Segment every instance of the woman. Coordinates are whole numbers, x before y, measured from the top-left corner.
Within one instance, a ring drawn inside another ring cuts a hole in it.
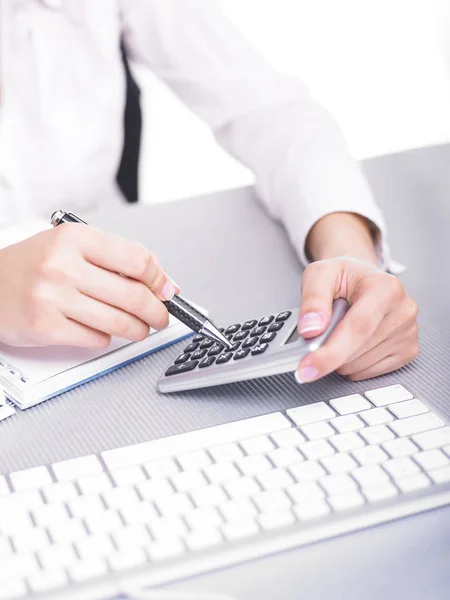
[[[0,221],[3,225],[29,214],[48,216],[56,206],[81,212],[122,200],[115,180],[123,143],[122,122],[125,98],[125,83],[120,51],[121,41],[129,57],[149,67],[197,114],[209,124],[221,145],[255,172],[259,195],[273,216],[284,225],[306,269],[303,275],[299,330],[304,337],[316,336],[327,327],[333,298],[345,297],[352,307],[326,346],[302,360],[296,374],[299,382],[312,381],[335,370],[353,380],[377,376],[403,366],[418,354],[417,308],[397,279],[385,272],[387,257],[384,222],[362,175],[348,153],[340,132],[330,116],[310,98],[301,82],[274,71],[239,35],[212,0],[95,0],[24,0],[20,2],[1,0]],[[138,341],[147,335],[149,327],[164,328],[168,315],[161,300],[170,298],[177,289],[151,252],[136,244],[81,225],[67,225],[40,234],[0,251],[0,342],[16,345],[67,344],[90,347],[106,347],[112,334]]]

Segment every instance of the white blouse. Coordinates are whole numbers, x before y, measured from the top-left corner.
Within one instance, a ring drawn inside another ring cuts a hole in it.
[[[337,211],[355,212],[368,218],[378,227],[383,241],[385,229],[382,215],[359,168],[348,152],[339,128],[327,112],[312,100],[304,86],[299,80],[277,72],[251,47],[223,14],[215,0],[0,0],[0,107],[0,227],[28,214],[47,217],[55,207],[63,206],[82,213],[118,200],[115,178],[122,150],[125,82],[119,47],[122,35],[131,59],[147,66],[159,77],[198,115],[208,123],[220,144],[255,173],[259,195],[271,214],[284,224],[302,261],[306,262],[304,248],[306,236],[315,222],[326,214]],[[387,255],[384,241],[379,247],[380,253]]]

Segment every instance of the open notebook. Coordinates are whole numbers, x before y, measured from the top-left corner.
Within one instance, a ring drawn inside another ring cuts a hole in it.
[[[168,328],[162,331],[151,330],[150,335],[143,341],[134,343],[114,337],[108,348],[100,350],[89,350],[70,347],[18,348],[0,344],[0,420],[9,415],[12,409],[1,400],[1,387],[4,390],[6,397],[21,409],[25,409],[109,372],[156,351],[190,335],[192,331],[172,316]],[[0,231],[0,248],[19,241],[49,227],[44,221],[35,220],[23,227]]]

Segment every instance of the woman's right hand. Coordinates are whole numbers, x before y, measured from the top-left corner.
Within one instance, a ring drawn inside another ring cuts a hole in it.
[[[95,348],[107,347],[112,335],[135,341],[143,340],[149,334],[149,328],[162,329],[168,324],[168,312],[162,301],[170,299],[178,290],[159,264],[157,257],[140,244],[120,238],[82,224],[64,224],[18,243],[0,250],[0,341],[9,345],[24,346],[67,345]]]

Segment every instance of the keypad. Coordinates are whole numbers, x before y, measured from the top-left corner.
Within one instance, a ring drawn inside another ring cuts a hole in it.
[[[203,368],[211,366],[215,361],[215,357],[211,357],[209,356],[200,361],[199,365],[199,368]]]
[[[241,328],[243,330],[249,330],[253,328],[257,323],[257,322],[254,318],[253,320],[249,320],[244,323]]]
[[[203,358],[206,354],[207,350],[205,349],[198,349],[191,355],[191,359],[194,360],[198,360]]]
[[[192,341],[175,360],[173,365],[166,372],[166,376],[191,371],[197,367],[203,369],[213,365],[227,364],[231,359],[240,360],[250,356],[257,356],[267,351],[271,342],[275,339],[277,332],[283,328],[285,321],[292,315],[291,311],[285,311],[275,315],[267,315],[259,320],[251,319],[241,325],[237,323],[221,330],[233,345],[230,349],[225,349],[222,345],[199,334],[193,337]]]

